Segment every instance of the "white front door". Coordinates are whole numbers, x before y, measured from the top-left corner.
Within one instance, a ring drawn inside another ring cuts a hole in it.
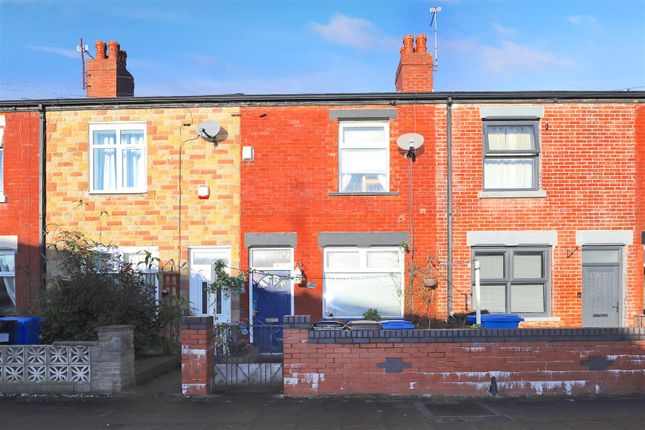
[[[208,288],[213,280],[213,268],[216,261],[223,260],[227,267],[230,265],[231,252],[229,247],[189,247],[190,289],[189,293],[191,310],[192,315],[213,315],[215,323],[231,323],[231,296],[225,291],[219,290],[213,293],[208,292]]]

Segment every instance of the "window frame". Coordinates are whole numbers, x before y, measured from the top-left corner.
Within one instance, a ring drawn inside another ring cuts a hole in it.
[[[89,194],[141,194],[147,192],[147,125],[145,121],[116,121],[114,122],[92,122],[88,123],[89,145]],[[96,146],[94,143],[94,131],[114,131],[116,135],[114,149],[115,147],[116,169],[116,185],[114,189],[108,190],[98,190],[94,188],[94,149],[107,148],[104,146]],[[123,159],[122,161],[123,148],[120,142],[121,131],[143,131],[143,145],[132,145],[129,149],[140,149],[142,152],[141,171],[138,178],[141,186],[137,188],[130,188],[124,187],[122,183],[123,173]]]
[[[400,315],[383,315],[383,317],[401,318],[404,316],[405,296],[405,257],[400,246],[375,246],[371,247],[351,246],[325,246],[323,250],[323,272],[322,311],[324,316],[328,316],[327,307],[327,302],[325,293],[327,288],[326,281],[328,274],[363,274],[395,273],[400,276],[401,300]],[[367,254],[371,251],[395,251],[398,253],[399,265],[398,269],[390,268],[368,268]],[[358,251],[359,255],[359,264],[358,269],[348,268],[328,269],[328,253],[334,251],[347,252]],[[362,318],[362,315],[358,315],[346,316],[344,315],[339,318]]]
[[[499,279],[480,279],[480,286],[489,285],[505,285],[505,302],[506,304],[504,313],[511,313],[528,317],[547,317],[551,316],[552,308],[552,301],[551,297],[552,291],[551,283],[552,271],[551,259],[552,246],[511,246],[507,247],[499,246],[475,246],[471,248],[471,262],[479,255],[504,255],[504,277]],[[512,285],[535,285],[537,284],[544,284],[544,289],[543,300],[544,312],[513,312],[511,307],[512,303]],[[513,256],[517,254],[521,255],[542,253],[542,278],[514,278],[514,261]],[[471,305],[474,311],[474,293],[475,281],[474,264],[471,264]]]
[[[482,139],[483,143],[482,148],[482,190],[485,192],[503,192],[507,191],[511,192],[536,191],[541,191],[541,156],[540,133],[540,119],[515,118],[495,119],[488,119],[484,118],[482,121]],[[485,168],[487,159],[512,159],[533,160],[533,169],[532,180],[533,186],[530,188],[486,188],[486,183]],[[491,150],[489,140],[489,128],[492,126],[531,126],[535,149],[531,150],[504,151],[502,150]]]
[[[337,167],[338,171],[337,178],[337,188],[339,193],[344,194],[369,194],[390,193],[390,132],[388,120],[340,120],[338,128],[338,162]],[[386,153],[386,163],[385,167],[386,185],[382,191],[342,191],[342,159],[341,154],[343,149],[385,149]],[[383,127],[384,138],[383,147],[351,147],[344,146],[344,129],[351,127]]]
[[[6,249],[2,248],[4,249],[0,249],[0,255],[12,255],[14,263],[14,272],[8,271],[0,271],[0,279],[9,278],[13,278],[14,282],[15,296],[17,302],[17,296],[16,273],[16,269],[17,249]],[[2,283],[0,288],[5,289],[4,283]],[[12,305],[15,312],[16,307],[15,303]],[[7,296],[8,294],[10,301],[11,299],[8,291],[7,290]]]

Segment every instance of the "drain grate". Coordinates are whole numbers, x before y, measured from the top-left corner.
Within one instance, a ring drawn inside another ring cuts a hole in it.
[[[457,404],[438,404],[426,403],[425,406],[430,412],[432,414],[437,417],[463,417],[486,416],[493,416],[494,414],[492,411],[481,405],[473,402],[465,402]]]

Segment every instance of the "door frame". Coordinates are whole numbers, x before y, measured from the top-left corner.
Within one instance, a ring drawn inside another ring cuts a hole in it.
[[[293,279],[293,273],[295,261],[294,258],[295,251],[293,247],[270,246],[266,247],[261,246],[257,247],[249,247],[248,260],[249,274],[248,278],[249,298],[249,325],[252,326],[254,322],[253,315],[253,280],[251,271],[255,269],[265,271],[275,270],[290,271],[290,292],[291,296],[290,311],[292,315],[294,311],[295,295]],[[282,268],[268,267],[252,267],[252,261],[253,251],[258,249],[265,250],[290,250],[290,260],[289,267]],[[253,330],[249,330],[250,334],[250,342],[253,343]]]
[[[208,250],[222,251],[226,251],[228,254],[229,265],[231,265],[232,251],[231,246],[223,245],[215,246],[203,245],[198,246],[188,246],[188,279],[189,303],[191,302],[190,297],[190,286],[193,262],[193,251]],[[229,313],[232,320],[232,301],[230,301],[231,307]],[[212,315],[210,314],[202,314],[200,309],[198,310],[200,311],[199,315]],[[203,303],[202,306],[203,309]]]
[[[617,244],[615,245],[608,244],[604,245],[586,245],[582,246],[582,254],[586,249],[591,251],[596,250],[614,250],[618,251],[618,263],[583,263],[581,260],[581,268],[583,272],[585,267],[608,267],[606,266],[618,267],[618,303],[619,307],[618,312],[618,327],[623,327],[624,323],[623,317],[624,307],[624,286],[623,286],[625,277],[624,274],[625,268],[624,264],[625,260],[624,255],[625,249],[624,245]],[[581,288],[583,295],[581,306],[581,318],[584,307],[584,279],[583,277]],[[583,325],[584,328],[584,321],[582,321]]]

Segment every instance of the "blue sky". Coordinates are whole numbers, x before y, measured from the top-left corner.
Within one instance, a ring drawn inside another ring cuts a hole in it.
[[[81,62],[75,47],[82,36],[93,54],[95,40],[117,40],[128,53],[128,68],[135,77],[136,96],[253,93],[381,92],[394,90],[394,78],[403,34],[427,33],[432,46],[429,6],[439,6],[439,69],[435,75],[435,91],[579,90],[645,89],[645,1],[367,1],[30,1],[0,0],[0,99],[81,97]]]

